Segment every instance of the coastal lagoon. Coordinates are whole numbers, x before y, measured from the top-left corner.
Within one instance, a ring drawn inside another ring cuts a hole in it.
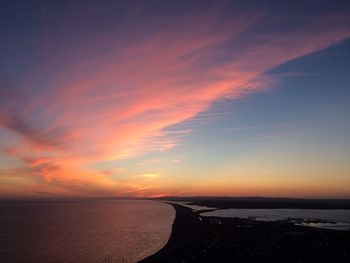
[[[350,210],[344,210],[338,209],[334,210],[316,209],[219,209],[214,211],[201,213],[201,216],[223,217],[234,218],[243,218],[252,219],[260,221],[273,221],[288,220],[293,222],[297,225],[309,226],[314,227],[324,228],[336,230],[350,230]]]
[[[163,202],[143,200],[88,200],[82,201],[13,202],[0,202],[0,262],[12,263],[70,262],[75,263],[86,262],[136,262],[160,250],[167,242],[170,236],[175,214],[173,207]]]

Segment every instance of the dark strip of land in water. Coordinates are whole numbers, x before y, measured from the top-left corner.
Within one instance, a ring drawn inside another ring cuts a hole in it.
[[[290,209],[350,209],[350,199],[306,199],[284,198],[251,197],[163,197],[159,199],[162,200],[174,201],[183,202],[187,202],[190,204],[211,207],[220,209],[237,208],[248,208],[273,209],[281,208]]]
[[[180,249],[187,246],[190,243],[194,243],[199,242],[201,237],[200,233],[202,225],[198,216],[189,208],[179,205],[169,203],[175,208],[176,214],[174,222],[172,228],[172,233],[169,240],[165,246],[158,252],[151,256],[139,262],[145,263],[154,262],[163,262],[168,259]]]
[[[157,253],[141,261],[142,263],[169,262],[228,262],[247,263],[252,262],[256,263],[273,262],[300,262],[319,263],[323,262],[338,263],[350,263],[350,231],[338,231],[300,226],[295,225],[289,221],[263,222],[247,219],[210,217],[199,217],[199,212],[194,212],[189,208],[175,204],[171,204],[177,210],[169,242]],[[208,202],[202,202],[202,206],[212,206]],[[291,208],[285,206],[281,208]],[[316,207],[307,207],[311,209]]]

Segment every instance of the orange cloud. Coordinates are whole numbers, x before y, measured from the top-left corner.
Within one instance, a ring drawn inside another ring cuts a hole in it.
[[[147,189],[140,185],[123,183],[109,177],[105,174],[87,170],[86,165],[96,162],[130,157],[150,151],[164,151],[177,145],[177,139],[164,132],[165,128],[189,119],[210,107],[211,103],[224,97],[235,99],[253,90],[261,90],[270,84],[272,80],[264,76],[264,72],[290,60],[319,50],[341,41],[350,36],[349,18],[332,16],[312,20],[303,27],[288,29],[284,33],[272,32],[254,32],[255,25],[265,18],[262,12],[237,13],[229,19],[221,19],[222,11],[217,9],[206,14],[185,14],[176,21],[159,26],[151,19],[141,24],[125,22],[123,34],[92,34],[90,39],[93,43],[84,41],[76,43],[65,56],[64,47],[55,54],[53,45],[45,48],[52,51],[49,56],[44,68],[39,68],[26,83],[30,85],[38,84],[44,78],[46,87],[41,94],[34,93],[24,105],[26,109],[14,116],[3,110],[0,113],[0,124],[22,136],[22,144],[13,145],[12,152],[24,162],[31,172],[57,184],[63,183],[65,188],[73,185],[75,189],[79,189],[79,184],[88,184],[87,188],[104,189],[112,192],[121,186],[126,188],[125,193]],[[64,62],[64,68],[57,66],[56,61]]]

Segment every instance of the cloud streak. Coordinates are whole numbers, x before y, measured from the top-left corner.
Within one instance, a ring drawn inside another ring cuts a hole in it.
[[[263,90],[274,81],[263,73],[288,61],[322,49],[339,42],[350,36],[349,16],[311,16],[303,26],[287,28],[282,32],[261,26],[269,19],[267,10],[242,12],[220,6],[210,9],[196,11],[192,9],[173,20],[172,15],[145,16],[141,23],[135,14],[129,15],[115,26],[101,32],[95,29],[82,39],[72,38],[70,34],[58,34],[60,43],[66,43],[60,47],[48,34],[43,50],[46,58],[43,66],[37,66],[26,80],[21,82],[25,91],[0,109],[0,125],[20,136],[20,142],[14,142],[8,153],[21,159],[33,175],[42,177],[49,181],[76,189],[83,183],[90,189],[106,189],[118,195],[118,188],[123,184],[103,174],[88,170],[87,165],[97,162],[131,157],[152,151],[164,151],[176,146],[179,139],[166,133],[164,129],[170,126],[193,118],[210,107],[213,102],[222,98],[236,99],[253,91]],[[137,185],[121,192],[142,192],[147,186]],[[1,87],[2,100],[11,96]],[[72,24],[68,17],[62,24]]]

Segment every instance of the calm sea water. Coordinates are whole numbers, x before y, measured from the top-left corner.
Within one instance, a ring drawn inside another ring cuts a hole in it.
[[[171,228],[175,215],[175,211],[170,205],[155,201],[141,200],[95,200],[93,201],[82,201],[15,203],[0,203],[0,262],[12,263],[71,262],[77,263],[84,262],[135,262],[154,253],[163,247],[171,234]]]

